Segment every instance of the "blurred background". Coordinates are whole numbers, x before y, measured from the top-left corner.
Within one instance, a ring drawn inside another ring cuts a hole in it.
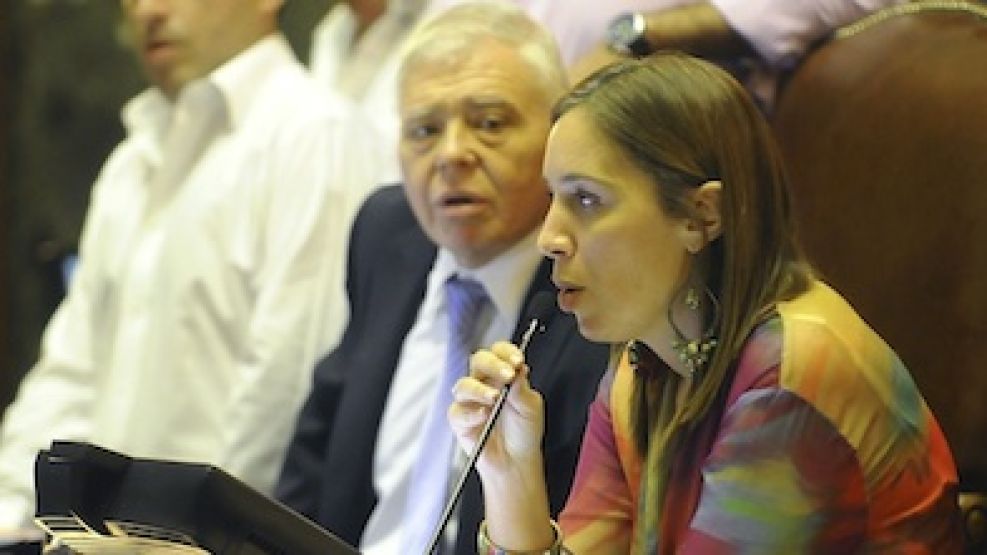
[[[0,0],[0,408],[7,406],[19,380],[36,359],[43,326],[63,295],[65,263],[72,260],[93,182],[102,163],[124,134],[118,111],[127,100],[146,86],[135,59],[119,38],[119,2],[103,0]],[[299,57],[306,61],[311,31],[333,0],[287,0],[282,16],[282,27]]]

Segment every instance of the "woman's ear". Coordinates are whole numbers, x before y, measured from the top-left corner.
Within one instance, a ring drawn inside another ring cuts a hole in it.
[[[722,183],[718,180],[711,180],[704,183],[692,191],[689,195],[689,200],[695,218],[690,218],[685,222],[686,228],[686,247],[692,255],[700,252],[706,245],[719,237],[722,232],[722,215],[721,211]]]

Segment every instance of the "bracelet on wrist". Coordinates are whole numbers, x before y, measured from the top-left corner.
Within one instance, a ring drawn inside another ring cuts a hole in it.
[[[478,555],[563,555],[569,553],[563,546],[563,538],[561,530],[558,524],[553,520],[549,520],[553,530],[555,538],[551,546],[543,550],[527,550],[523,551],[515,550],[507,550],[498,546],[491,541],[487,533],[487,528],[486,521],[481,522],[477,536]]]

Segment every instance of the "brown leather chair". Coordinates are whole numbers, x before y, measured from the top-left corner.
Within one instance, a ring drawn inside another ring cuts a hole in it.
[[[946,432],[960,472],[971,553],[987,553],[987,505],[982,494],[987,491],[987,4],[922,1],[886,10],[844,29],[810,55],[785,85],[772,118],[792,177],[794,202],[803,245],[825,278],[844,294],[905,361]]]

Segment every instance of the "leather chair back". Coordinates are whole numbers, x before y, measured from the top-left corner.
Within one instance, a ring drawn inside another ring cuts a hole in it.
[[[880,12],[844,29],[810,55],[792,75],[780,95],[772,118],[792,179],[794,202],[803,245],[826,280],[838,288],[902,357],[944,429],[958,464],[963,491],[987,492],[987,4],[954,2],[915,2]],[[987,512],[968,512],[968,535],[983,534],[969,543],[979,554],[987,540]],[[977,497],[965,495],[962,502],[976,505]]]

